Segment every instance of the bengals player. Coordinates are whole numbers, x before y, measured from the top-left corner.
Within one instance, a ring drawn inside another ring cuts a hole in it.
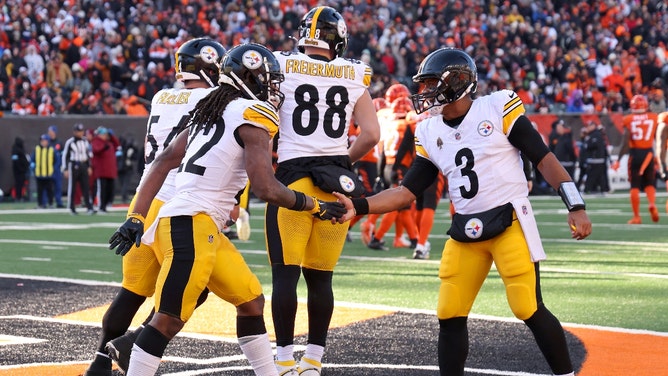
[[[641,224],[640,209],[640,192],[643,188],[648,200],[648,208],[653,222],[659,222],[659,213],[656,207],[656,187],[655,154],[653,150],[658,122],[658,115],[649,111],[648,100],[642,95],[634,95],[630,102],[631,114],[625,115],[623,121],[624,133],[620,151],[616,160],[611,167],[615,172],[619,167],[621,158],[628,153],[628,179],[631,185],[630,198],[633,216],[627,223],[631,224]]]
[[[657,156],[657,169],[662,180],[668,181],[668,173],[666,163],[666,159],[668,144],[668,111],[658,114],[658,126],[656,134],[655,149]],[[668,213],[668,200],[666,203],[666,213]],[[668,185],[666,187],[668,191]]]
[[[413,110],[412,101],[407,97],[403,96],[395,99],[391,104],[392,118],[385,121],[382,126],[382,140],[384,161],[383,178],[387,187],[396,187],[401,181],[406,171],[411,164],[415,155],[414,146],[415,122],[410,122],[406,120],[407,115]],[[378,228],[367,245],[370,249],[385,250],[383,238],[385,233],[396,223],[393,245],[396,248],[414,247],[417,242],[418,234],[414,216],[410,205],[400,209],[401,210],[385,213]],[[412,243],[406,244],[401,238],[402,229],[406,231]]]

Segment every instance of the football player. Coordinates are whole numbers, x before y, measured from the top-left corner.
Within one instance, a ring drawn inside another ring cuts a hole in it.
[[[658,117],[658,126],[656,134],[656,145],[655,149],[657,153],[657,165],[660,176],[664,181],[668,181],[668,170],[666,164],[666,157],[668,145],[668,112],[661,112]],[[668,200],[666,203],[666,213],[668,213]],[[668,191],[668,185],[666,187]]]
[[[185,127],[189,117],[189,113],[201,99],[207,96],[218,84],[220,61],[226,51],[220,43],[204,38],[197,38],[185,42],[175,53],[175,71],[177,81],[183,84],[183,88],[162,89],[153,96],[145,139],[145,167],[139,186],[143,184],[155,158],[162,152]],[[102,328],[95,357],[84,376],[111,376],[111,361],[107,354],[108,350],[123,372],[127,370],[129,351],[138,333],[133,332],[124,336],[134,316],[146,299],[154,293],[157,276],[160,269],[159,261],[152,248],[142,243],[123,258],[123,276],[121,288],[103,317]],[[152,203],[150,212],[146,216],[145,225],[151,225],[158,211],[164,202],[173,197],[175,193],[174,178],[176,174],[175,168],[167,177]],[[205,293],[200,297],[201,303],[207,298]],[[134,205],[134,198],[129,207],[128,215]],[[140,332],[144,325],[137,328]]]
[[[628,153],[628,179],[631,185],[630,194],[630,199],[633,215],[627,224],[641,224],[640,209],[640,190],[643,189],[647,197],[650,215],[653,222],[659,222],[659,212],[656,206],[656,178],[654,145],[658,122],[658,115],[649,111],[649,104],[645,96],[639,94],[632,97],[630,102],[631,114],[624,115],[623,122],[624,131],[621,147],[617,159],[611,167],[615,171],[619,169],[620,159]]]
[[[367,89],[371,81],[371,68],[362,62],[343,58],[348,38],[347,26],[341,14],[331,7],[321,6],[309,10],[301,21],[299,27],[298,53],[274,52],[286,77],[281,88],[287,99],[280,111],[280,134],[277,151],[278,161],[276,177],[289,187],[326,200],[335,200],[332,189],[352,194],[362,194],[364,189],[350,166],[378,144],[380,131],[373,102]],[[332,286],[333,271],[345,244],[348,227],[347,223],[334,225],[314,220],[311,216],[281,208],[270,202],[266,211],[266,236],[269,256],[272,267],[272,313],[276,332],[277,354],[277,366],[282,375],[320,375],[321,364],[334,305]],[[297,285],[302,273],[307,284],[309,324],[308,341],[305,352],[298,365],[294,357],[294,332],[297,307]],[[353,143],[348,145],[348,129],[353,115],[361,130]]]
[[[560,195],[568,210],[568,222],[573,239],[583,239],[591,233],[592,225],[585,211],[585,204],[569,175],[543,142],[527,117],[521,100],[514,91],[502,90],[476,99],[472,97],[477,85],[477,72],[474,60],[461,49],[443,48],[430,53],[422,62],[413,80],[421,85],[421,91],[412,97],[417,113],[440,107],[440,116],[432,116],[418,124],[416,131],[416,158],[399,186],[384,191],[369,198],[350,198],[336,194],[349,210],[341,220],[347,220],[357,214],[386,212],[406,206],[429,187],[440,172],[447,177],[449,193],[456,212],[442,254],[439,272],[440,284],[437,312],[440,327],[438,345],[440,375],[463,375],[469,346],[468,340],[467,319],[476,296],[494,263],[506,287],[507,300],[515,316],[526,323],[532,332],[553,373],[557,375],[574,375],[564,332],[558,320],[543,303],[540,288],[539,261],[546,258],[528,197],[528,188],[519,153],[525,153]]]
[[[390,105],[392,116],[383,120],[381,141],[384,160],[382,172],[386,187],[393,187],[398,185],[414,158],[414,130],[415,122],[406,120],[407,115],[413,110],[411,100],[406,96],[399,96]],[[376,250],[386,250],[383,237],[393,224],[395,225],[395,233],[393,247],[398,248],[414,248],[417,242],[418,232],[413,210],[411,204],[404,208],[385,214],[366,247]],[[401,236],[403,228],[407,233],[412,243],[405,243]],[[398,86],[393,84],[390,89]],[[402,87],[406,86],[398,84]]]
[[[282,185],[274,176],[269,145],[278,128],[278,110],[284,100],[279,85],[284,80],[278,62],[271,51],[258,44],[249,43],[236,46],[226,53],[221,63],[220,85],[197,104],[188,123],[189,130],[180,134],[155,161],[137,195],[133,210],[128,219],[110,239],[110,248],[117,248],[122,255],[134,244],[139,245],[144,234],[144,218],[148,214],[151,202],[168,173],[174,168],[179,168],[175,178],[176,194],[160,208],[155,221],[147,230],[143,240],[161,251],[163,257],[156,287],[154,316],[135,341],[128,371],[129,376],[152,375],[156,372],[166,346],[183,327],[194,311],[198,297],[208,285],[212,291],[236,306],[248,306],[237,317],[237,334],[240,345],[257,376],[278,375],[263,317],[264,299],[259,281],[248,267],[239,251],[221,232],[236,204],[236,196],[252,179],[255,194],[264,201],[295,211],[305,211],[320,220],[331,220],[343,214],[343,206],[336,202],[325,202]]]

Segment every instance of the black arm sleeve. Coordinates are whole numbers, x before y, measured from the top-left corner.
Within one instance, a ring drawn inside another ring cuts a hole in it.
[[[518,149],[536,166],[550,151],[548,147],[543,141],[538,131],[533,126],[528,118],[522,115],[516,121],[508,137],[511,144]]]
[[[438,167],[426,158],[420,156],[416,156],[415,160],[414,160],[400,184],[405,187],[413,193],[417,197],[419,196],[434,182],[438,175],[439,171]]]

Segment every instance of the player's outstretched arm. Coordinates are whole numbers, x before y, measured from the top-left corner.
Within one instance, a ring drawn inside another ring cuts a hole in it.
[[[272,164],[270,148],[266,148],[270,141],[270,134],[264,129],[249,125],[242,125],[237,129],[244,144],[246,158],[245,165],[249,180],[253,182],[253,192],[262,200],[275,205],[298,211],[307,211],[321,220],[330,220],[339,218],[345,213],[345,209],[340,202],[326,202],[313,197],[309,197],[302,193],[288,188],[275,178]]]

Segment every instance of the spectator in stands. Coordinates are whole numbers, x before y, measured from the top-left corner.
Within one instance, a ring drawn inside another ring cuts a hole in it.
[[[57,92],[63,90],[68,93],[71,91],[73,82],[73,76],[70,68],[63,60],[61,53],[55,53],[52,60],[47,63],[46,70],[46,83],[48,88]]]
[[[666,28],[668,11],[662,2],[611,2],[603,0],[548,3],[544,0],[530,2],[436,2],[432,7],[416,0],[402,2],[381,0],[372,6],[363,1],[344,0],[339,9],[346,19],[351,37],[346,57],[360,57],[364,48],[369,50],[374,74],[373,97],[384,95],[382,84],[393,80],[403,82],[414,74],[418,63],[431,50],[447,45],[466,49],[478,65],[479,77],[478,94],[483,95],[494,90],[526,84],[535,98],[545,95],[547,104],[554,111],[564,111],[568,94],[578,87],[585,102],[594,85],[602,92],[621,92],[624,96],[621,101],[609,97],[592,95],[590,104],[584,108],[599,111],[628,111],[630,98],[636,94],[648,94],[650,84],[659,76],[663,80],[660,89],[665,93],[668,70],[666,66],[666,34],[658,32]],[[296,25],[308,9],[303,4],[265,0],[256,2],[158,2],[147,4],[138,0],[130,0],[125,8],[96,8],[93,2],[66,2],[56,9],[47,0],[34,0],[30,13],[18,2],[7,2],[4,13],[12,30],[1,31],[0,83],[4,85],[6,96],[1,97],[4,110],[19,97],[15,80],[21,67],[32,68],[27,76],[35,83],[39,76],[29,60],[39,55],[48,62],[54,54],[63,54],[64,63],[71,67],[78,63],[96,91],[104,81],[121,89],[117,82],[126,82],[131,93],[150,100],[157,89],[175,84],[170,72],[164,79],[150,74],[149,64],[163,64],[165,73],[173,71],[170,49],[176,48],[193,34],[206,33],[229,47],[245,40],[268,44],[275,50],[295,37]],[[111,73],[113,57],[121,57],[116,68],[138,74],[136,81],[118,80]],[[39,104],[38,88],[29,88],[29,98]],[[566,80],[569,68],[578,73],[573,81]],[[381,56],[394,63],[394,71],[381,61]],[[65,104],[70,102],[70,92],[60,93]],[[563,84],[573,85],[563,93],[557,88]],[[42,69],[46,81],[47,69]],[[84,90],[83,99],[90,94]]]

